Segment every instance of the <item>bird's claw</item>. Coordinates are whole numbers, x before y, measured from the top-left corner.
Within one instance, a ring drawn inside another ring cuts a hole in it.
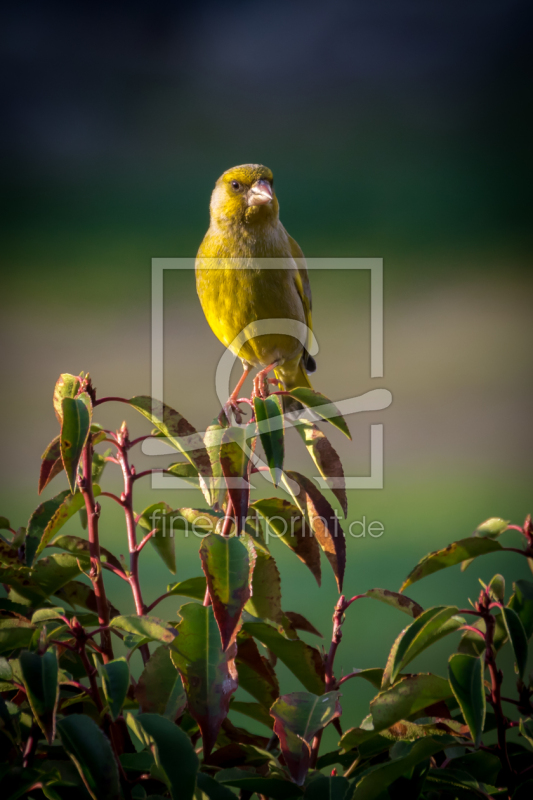
[[[219,425],[224,426],[225,421],[231,424],[231,414],[233,414],[235,421],[238,425],[242,424],[242,417],[243,413],[237,402],[231,398],[224,404],[224,405],[218,417]]]

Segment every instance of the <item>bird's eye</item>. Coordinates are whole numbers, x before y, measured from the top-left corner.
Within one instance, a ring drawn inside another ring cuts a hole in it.
[[[241,187],[240,183],[238,181],[234,180],[231,183],[232,188],[236,191],[238,191]]]

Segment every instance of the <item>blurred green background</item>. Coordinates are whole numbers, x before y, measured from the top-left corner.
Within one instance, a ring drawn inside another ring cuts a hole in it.
[[[470,534],[480,521],[496,514],[519,524],[531,509],[531,199],[531,75],[529,56],[532,10],[527,2],[303,2],[275,2],[81,4],[22,2],[5,10],[2,38],[3,125],[0,134],[4,156],[2,312],[2,514],[23,525],[36,505],[39,456],[58,430],[50,397],[59,372],[90,371],[100,395],[150,394],[151,258],[193,256],[208,225],[208,199],[217,175],[232,165],[252,161],[268,164],[274,171],[282,221],[309,257],[375,256],[385,258],[385,376],[369,379],[369,279],[367,273],[313,272],[314,322],[320,349],[314,387],[336,400],[379,387],[390,389],[395,400],[389,410],[352,416],[353,444],[331,432],[349,474],[368,475],[370,422],[385,425],[385,489],[350,492],[350,519],[380,520],[386,529],[381,539],[348,539],[347,593],[359,593],[375,585],[397,590],[410,568],[428,551]],[[165,279],[165,399],[200,429],[218,413],[213,374],[222,350],[202,317],[191,272],[171,272]],[[382,665],[405,616],[363,600],[350,610],[338,662],[345,670]],[[465,603],[498,570],[510,579],[529,575],[524,559],[488,556],[462,574],[457,568],[416,585],[409,593],[422,604]],[[337,591],[326,563],[321,588],[281,543],[273,543],[281,567],[285,608],[303,613],[328,636]],[[154,491],[146,481],[137,487],[136,510],[162,498],[173,506],[202,504],[199,492]],[[141,570],[148,602],[160,593],[172,577],[150,549],[146,549]],[[104,506],[103,545],[125,552],[125,530],[118,510]],[[372,690],[353,681],[346,685],[344,702],[353,725],[364,715]],[[197,539],[178,542],[178,579],[198,574]],[[447,639],[416,665],[442,672],[453,643]],[[315,474],[300,443],[291,437],[288,465]],[[124,613],[133,608],[124,587],[110,577],[109,592]],[[121,424],[125,408],[105,406],[96,417],[107,426]],[[141,417],[125,413],[136,435],[148,430]],[[143,469],[167,461],[139,455],[134,464]],[[178,602],[168,600],[159,613],[175,618]],[[286,692],[299,686],[282,668],[282,687]],[[105,474],[110,487],[120,491],[113,466]],[[61,477],[45,496],[64,488]],[[258,492],[271,490],[258,479]]]

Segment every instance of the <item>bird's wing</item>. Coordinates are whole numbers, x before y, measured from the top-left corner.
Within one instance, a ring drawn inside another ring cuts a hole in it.
[[[291,236],[287,234],[291,251],[291,254],[295,261],[298,269],[294,272],[294,276],[296,287],[304,308],[306,324],[311,331],[312,329],[312,299],[311,290],[306,262],[302,251],[299,245]],[[310,337],[308,337],[308,346]]]

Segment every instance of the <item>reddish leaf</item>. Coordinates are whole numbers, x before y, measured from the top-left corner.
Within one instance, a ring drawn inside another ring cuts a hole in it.
[[[296,630],[300,630],[323,638],[322,634],[301,614],[297,612],[288,611],[284,614],[289,620],[292,626]]]
[[[273,497],[257,501],[251,505],[250,509],[255,509],[268,523],[273,533],[291,549],[295,552],[298,557],[311,571],[319,586],[321,581],[320,553],[318,545],[301,510],[287,500]]]
[[[237,640],[238,650],[237,648],[236,664],[239,680],[239,685],[247,691],[265,707],[269,708],[279,695],[279,685],[274,669],[266,658],[261,655],[252,636],[242,630],[238,635]]]
[[[50,443],[41,457],[41,464],[38,488],[38,494],[41,494],[43,490],[52,479],[64,469],[61,454],[60,436],[58,435]]]
[[[322,477],[341,505],[345,518],[347,514],[347,500],[344,477],[344,472],[341,461],[337,453],[323,432],[314,423],[301,419],[295,426]]]
[[[304,783],[309,766],[311,750],[311,744],[313,737],[329,723],[340,716],[341,710],[339,702],[340,692],[334,690],[319,697],[307,692],[297,692],[282,696],[273,704],[270,713],[274,720],[274,731],[278,737],[285,762],[294,781],[300,786]]]
[[[306,511],[314,534],[332,567],[340,593],[342,588],[346,562],[346,544],[344,534],[334,510],[311,480],[295,471],[288,471],[286,474],[289,479],[296,482],[300,490],[298,494],[293,495],[302,512]]]
[[[236,644],[232,645],[227,651],[223,651],[220,640],[220,635],[212,606],[203,606],[197,603],[190,603],[181,607],[180,612],[182,620],[177,627],[178,637],[175,642],[171,657],[181,675],[187,696],[189,711],[198,724],[202,734],[204,755],[208,755],[214,747],[221,724],[227,715],[231,696],[237,688],[237,675],[235,664]]]
[[[256,551],[256,561],[252,581],[252,595],[246,605],[247,611],[257,617],[269,620],[277,624],[281,623],[282,618],[281,599],[281,583],[279,571],[273,557],[258,544]]]
[[[255,431],[255,425],[249,425],[245,428],[238,428],[234,427],[221,430],[220,463],[233,507],[233,512],[238,534],[244,530],[248,512],[250,489],[250,485],[247,478],[248,474],[249,455],[251,440],[251,430]]]
[[[250,538],[245,535],[241,537],[226,537],[213,533],[204,538],[200,547],[200,555],[209,590],[215,616],[220,632],[223,649],[226,650],[235,635],[242,611],[251,594],[251,583],[256,557],[255,550]]]

